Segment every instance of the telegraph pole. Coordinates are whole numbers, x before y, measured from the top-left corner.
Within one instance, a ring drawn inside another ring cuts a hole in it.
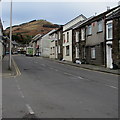
[[[11,60],[12,62],[11,58],[12,60],[11,53],[11,47],[12,35],[12,0],[11,0],[10,7],[10,36],[9,49],[9,68],[11,71]]]

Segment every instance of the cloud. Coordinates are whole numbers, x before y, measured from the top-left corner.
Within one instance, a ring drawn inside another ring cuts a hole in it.
[[[106,11],[107,6],[114,7],[117,5],[117,2],[108,2],[110,3],[104,2],[72,2],[51,2],[13,2],[13,25],[18,24],[25,23],[23,22],[28,22],[35,19],[44,19],[54,23],[63,24],[67,23],[69,21],[77,16],[81,14],[86,15],[84,16],[89,17],[95,14],[95,11],[98,15],[101,11],[102,12]],[[4,28],[8,27],[9,26],[10,12],[10,2],[3,2],[2,5],[2,20],[5,21],[4,24]]]
[[[118,0],[62,0],[58,1],[54,0],[12,0],[14,2],[118,2]],[[2,0],[2,2],[10,2],[11,0]]]

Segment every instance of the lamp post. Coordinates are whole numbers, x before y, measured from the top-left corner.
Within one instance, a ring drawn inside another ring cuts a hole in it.
[[[10,36],[9,49],[9,68],[11,71],[11,57],[12,59],[11,54],[11,47],[12,35],[12,0],[11,0],[10,7]]]

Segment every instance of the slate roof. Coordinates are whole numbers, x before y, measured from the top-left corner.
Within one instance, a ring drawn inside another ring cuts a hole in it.
[[[66,25],[78,18],[82,16],[85,20],[87,18],[82,14],[78,16],[65,24]]]
[[[97,20],[101,19],[101,17],[103,17],[107,14],[113,11],[114,10],[118,9],[120,6],[116,6],[118,7],[115,7],[111,9],[100,14],[96,16],[93,16],[84,21],[80,24],[73,29],[75,29],[81,26],[83,26],[91,23]],[[118,13],[115,13],[117,14],[113,16],[117,16],[118,17],[117,15],[119,14],[120,17],[120,14]],[[120,11],[119,10],[119,12],[120,12]]]
[[[106,20],[112,20],[110,19],[120,18],[120,5],[119,7],[115,12],[114,10],[111,14],[107,16]]]

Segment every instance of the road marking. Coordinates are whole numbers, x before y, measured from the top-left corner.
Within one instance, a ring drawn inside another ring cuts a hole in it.
[[[58,64],[70,66],[76,68],[87,71],[89,71],[93,72],[91,71],[103,74],[107,74],[115,76],[120,76],[119,74],[110,73],[102,71],[95,70],[81,67],[82,66],[77,66],[68,64],[63,62],[58,62]]]
[[[28,111],[31,115],[35,114],[33,110],[32,109],[29,104],[26,104],[26,108],[27,106]]]
[[[18,90],[21,90],[20,86],[18,84],[17,86]]]
[[[59,70],[55,69],[53,70],[57,71]]]
[[[65,75],[74,76],[72,74],[65,72],[64,73]]]
[[[45,66],[45,64],[40,64],[43,66]]]
[[[21,90],[19,90],[20,94],[22,98],[25,98]]]
[[[80,76],[77,78],[81,79],[85,79]]]
[[[12,57],[13,64],[15,68],[17,74],[16,75],[16,76],[20,76],[21,74],[21,73],[18,67],[13,58]]]
[[[51,70],[55,69],[51,67],[50,69],[53,69]]]
[[[119,89],[117,87],[105,84],[105,86],[107,86],[114,89]]]

